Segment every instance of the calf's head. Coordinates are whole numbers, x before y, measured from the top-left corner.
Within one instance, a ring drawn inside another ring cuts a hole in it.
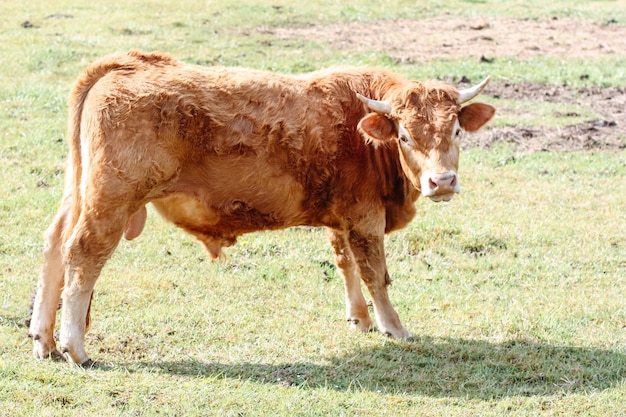
[[[481,103],[464,104],[475,97],[482,91],[489,81],[489,76],[479,84],[469,89],[461,90],[440,82],[421,83],[413,82],[388,90],[384,100],[373,100],[357,94],[360,100],[372,111],[361,120],[358,127],[361,133],[374,143],[387,143],[397,140],[402,169],[415,188],[434,201],[449,201],[455,194],[460,192],[460,182],[458,174],[460,135],[463,130],[473,132],[479,129],[494,116],[495,108],[487,104]]]

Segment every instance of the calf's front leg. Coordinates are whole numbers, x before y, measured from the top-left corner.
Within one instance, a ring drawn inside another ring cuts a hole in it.
[[[356,260],[361,277],[367,287],[372,299],[376,319],[379,331],[392,337],[402,339],[412,339],[411,335],[402,325],[398,315],[391,303],[388,295],[387,288],[391,281],[387,269],[384,251],[384,234],[368,234],[354,230],[349,233],[349,243]]]
[[[369,314],[367,304],[362,292],[358,266],[349,244],[347,232],[327,229],[327,237],[333,249],[336,263],[344,280],[346,308],[346,316],[351,328],[360,330],[364,332],[372,330],[374,326]]]

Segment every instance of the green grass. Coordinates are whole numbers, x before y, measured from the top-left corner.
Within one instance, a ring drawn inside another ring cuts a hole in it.
[[[624,55],[590,61],[537,58],[530,61],[498,60],[488,65],[466,60],[437,60],[424,65],[397,63],[382,52],[334,51],[316,40],[274,41],[257,27],[440,15],[529,17],[574,16],[601,21],[625,21],[623,2],[615,1],[502,2],[477,1],[444,2],[318,2],[297,6],[268,2],[44,2],[0,3],[0,220],[0,415],[228,415],[621,416],[626,395],[626,211],[626,154],[622,151],[520,153],[506,145],[463,151],[461,164],[462,194],[447,205],[418,201],[418,217],[405,229],[387,237],[388,264],[393,281],[390,295],[406,327],[418,338],[414,343],[390,340],[380,335],[348,332],[344,319],[343,286],[321,229],[300,228],[243,236],[221,262],[211,263],[194,240],[151,213],[144,234],[135,241],[122,243],[97,283],[87,349],[102,366],[85,372],[62,363],[33,360],[23,321],[41,264],[42,233],[52,219],[61,194],[65,153],[65,97],[84,64],[105,53],[137,47],[169,51],[189,62],[248,66],[286,72],[299,72],[335,64],[382,65],[417,78],[465,75],[473,79],[491,73],[495,80],[537,81],[555,85],[624,85]],[[575,106],[489,99],[497,106],[529,109],[522,125],[572,123],[571,118],[552,117],[557,113],[583,113]],[[516,121],[503,114],[498,124],[514,125]],[[39,27],[26,29],[19,26],[27,20]],[[54,14],[70,14],[73,18],[45,18]]]

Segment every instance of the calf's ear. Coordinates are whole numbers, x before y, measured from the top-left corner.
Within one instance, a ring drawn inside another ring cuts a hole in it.
[[[382,114],[376,113],[371,113],[360,120],[358,127],[359,131],[364,134],[367,140],[375,144],[387,142],[391,140],[395,137],[396,129],[394,123]]]
[[[496,110],[493,106],[483,103],[476,102],[461,108],[458,118],[461,127],[466,131],[473,132],[478,130],[492,118]]]

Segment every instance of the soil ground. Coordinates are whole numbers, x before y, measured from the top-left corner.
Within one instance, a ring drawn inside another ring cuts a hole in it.
[[[569,18],[554,18],[547,20],[525,20],[506,18],[491,18],[474,21],[448,17],[416,20],[384,20],[373,22],[278,28],[271,31],[281,38],[307,38],[327,42],[333,49],[362,51],[383,50],[400,63],[426,62],[433,59],[465,57],[469,59],[486,60],[505,57],[524,59],[540,56],[592,59],[596,57],[623,54],[626,50],[626,26],[619,25],[614,20],[598,24],[589,20]],[[495,142],[509,142],[523,150],[626,149],[626,88],[611,87],[605,88],[595,87],[577,88],[530,83],[518,84],[495,80],[489,85],[487,94],[501,99],[542,101],[568,103],[590,109],[602,117],[577,124],[559,127],[515,126],[487,128],[476,134],[465,136],[468,145],[488,147]],[[460,76],[455,82],[461,86],[476,81]],[[527,110],[508,108],[504,109],[509,117]]]
[[[591,109],[603,117],[575,124],[558,127],[526,126],[514,126],[486,128],[474,134],[465,136],[464,141],[470,145],[488,147],[497,142],[510,142],[518,149],[530,151],[549,150],[626,149],[626,88],[610,87],[604,88],[596,87],[572,88],[565,86],[555,87],[537,83],[511,84],[497,82],[489,85],[487,94],[495,97],[518,100],[540,100],[552,102],[571,103]],[[527,111],[509,107],[498,110],[513,114]]]

